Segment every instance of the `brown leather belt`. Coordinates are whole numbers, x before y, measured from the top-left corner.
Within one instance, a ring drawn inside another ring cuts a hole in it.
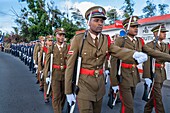
[[[126,68],[134,68],[138,65],[134,64],[131,64],[121,63],[121,67]]]
[[[102,75],[103,75],[103,69],[95,70],[91,70],[83,68],[80,69],[80,74],[91,76],[99,77],[97,76]]]

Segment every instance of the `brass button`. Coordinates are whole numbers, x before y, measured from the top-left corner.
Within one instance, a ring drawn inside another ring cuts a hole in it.
[[[63,70],[64,70],[64,66],[60,66],[60,69]]]
[[[96,78],[97,77],[99,76],[99,70],[95,70],[95,74],[94,72]]]

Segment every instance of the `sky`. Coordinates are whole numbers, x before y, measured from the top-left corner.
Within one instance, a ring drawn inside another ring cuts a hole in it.
[[[120,13],[120,15],[122,11],[118,10],[123,6],[124,0],[52,0],[55,2],[55,6],[56,6],[62,11],[66,11],[67,7],[69,7],[73,6],[77,8],[81,11],[83,17],[87,9],[93,6],[98,5],[99,5],[105,8],[106,10],[106,11],[113,8],[116,8]],[[18,2],[18,0],[0,0],[0,5],[1,3],[0,10],[0,30],[3,32],[7,32],[9,33],[14,30],[13,29],[12,27],[17,27],[16,23],[14,22],[17,17],[17,16],[14,15],[17,13],[19,15],[21,11],[20,10],[27,5],[26,2]],[[134,14],[132,15],[140,15],[144,14],[142,12],[143,7],[147,6],[146,5],[146,0],[133,0],[135,4],[134,7]],[[168,9],[170,12],[170,0],[152,0],[156,5],[159,4],[167,4],[169,5],[169,9]],[[46,0],[46,2],[49,2],[51,0]]]

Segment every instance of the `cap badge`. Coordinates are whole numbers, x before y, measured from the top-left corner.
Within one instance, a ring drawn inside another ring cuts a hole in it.
[[[135,17],[133,19],[135,23],[137,20],[137,18]]]
[[[61,31],[64,31],[64,28],[61,28]]]
[[[100,8],[97,10],[101,13],[102,12],[102,8]]]

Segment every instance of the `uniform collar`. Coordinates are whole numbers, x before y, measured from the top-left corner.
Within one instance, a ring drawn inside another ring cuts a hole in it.
[[[161,42],[163,45],[163,41],[158,40],[158,43],[159,47]]]
[[[131,36],[126,36],[132,41],[135,40],[136,41],[137,40],[135,36],[134,37],[134,38],[129,37]]]
[[[92,34],[89,30],[90,35],[94,41],[97,36],[99,40],[100,38],[101,33],[100,33],[96,36],[97,35]]]
[[[63,48],[64,47],[64,43],[63,43],[60,45],[57,43],[58,48],[61,48],[59,47]]]

